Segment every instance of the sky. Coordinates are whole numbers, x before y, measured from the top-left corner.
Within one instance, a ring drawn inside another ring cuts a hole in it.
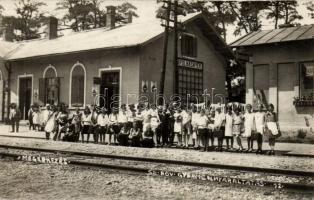
[[[138,10],[137,11],[139,18],[133,20],[138,22],[155,19],[155,12],[158,7],[155,0],[104,0],[103,7],[110,5],[118,5],[124,2],[129,2],[136,6]],[[39,0],[46,3],[48,5],[41,8],[41,11],[46,13],[48,15],[52,15],[61,18],[63,15],[65,13],[59,10],[56,10],[56,3],[60,0]],[[302,25],[307,24],[314,24],[314,20],[309,17],[306,8],[303,4],[306,2],[311,1],[314,3],[314,0],[298,0],[299,4],[300,5],[298,9],[299,13],[303,15],[304,19],[299,21]],[[0,0],[0,5],[2,5],[5,9],[3,13],[5,15],[15,15],[15,4],[18,0]],[[227,26],[228,31],[227,34],[227,44],[235,40],[240,36],[235,37],[233,34],[234,26]],[[273,24],[266,20],[263,20],[262,25],[263,30],[273,29]]]

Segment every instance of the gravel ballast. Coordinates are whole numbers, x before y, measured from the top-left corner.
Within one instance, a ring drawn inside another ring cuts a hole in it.
[[[86,168],[79,168],[70,166],[58,165],[50,165],[42,164],[38,165],[30,163],[16,162],[0,161],[0,199],[31,199],[35,200],[48,199],[143,199],[240,199],[259,199],[263,200],[274,199],[313,199],[313,193],[308,192],[290,191],[275,189],[232,185],[225,183],[214,183],[192,180],[186,180],[130,173],[108,170],[97,170]]]

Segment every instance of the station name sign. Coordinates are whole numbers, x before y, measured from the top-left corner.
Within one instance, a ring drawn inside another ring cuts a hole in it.
[[[178,66],[181,67],[191,68],[192,69],[203,70],[203,63],[201,62],[190,60],[182,58],[178,58]]]

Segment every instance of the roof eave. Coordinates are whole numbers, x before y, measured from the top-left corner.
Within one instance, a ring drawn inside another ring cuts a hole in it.
[[[259,46],[266,45],[273,45],[282,43],[284,44],[296,42],[309,41],[314,41],[314,38],[306,38],[306,39],[290,40],[275,42],[262,43],[252,44],[238,45],[230,46],[234,48],[245,47]]]
[[[76,54],[93,51],[111,50],[113,50],[127,48],[137,47],[141,45],[142,44],[132,44],[134,45],[129,45],[117,46],[101,48],[91,49],[75,51],[66,52],[60,53],[48,54],[44,55],[34,56],[19,58],[15,58],[11,59],[9,58],[5,58],[6,61],[10,61],[10,62],[26,60],[32,59],[36,59],[48,57],[55,56],[60,56],[72,54]]]

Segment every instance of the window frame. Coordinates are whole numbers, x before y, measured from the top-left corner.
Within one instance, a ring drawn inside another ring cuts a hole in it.
[[[61,102],[60,101],[60,78],[58,77],[53,77],[55,78],[50,77],[48,78],[44,78],[45,83],[44,87],[45,85],[45,91],[44,104],[49,104],[47,103],[51,104],[51,102],[48,102],[48,90],[49,90],[51,86],[57,86],[58,90],[57,91],[57,103]],[[53,78],[55,82],[56,81],[57,82],[53,84],[49,84],[49,80],[52,80]]]
[[[299,68],[299,98],[301,98],[306,95],[304,95],[304,90],[312,90],[313,95],[314,93],[314,77],[312,78],[313,84],[312,82],[313,86],[312,89],[306,89],[304,88],[303,71],[303,67],[304,67],[306,63],[313,63],[313,67],[314,65],[314,60],[310,60],[306,61],[302,61],[298,62]],[[305,94],[307,94],[306,92]]]
[[[57,81],[54,85],[57,85],[58,88],[57,99],[58,104],[60,101],[60,77],[58,77],[58,73],[56,68],[52,65],[50,63],[45,69],[43,73],[43,77],[42,80],[44,81],[43,84],[44,90],[43,99],[40,99],[40,97],[37,98],[45,105],[49,103],[48,100],[48,95],[49,83],[48,85],[49,80],[54,79]],[[49,70],[53,70],[54,74],[54,76],[52,77],[47,77],[47,73]],[[39,88],[39,93],[42,92]],[[41,95],[40,93],[39,96]],[[51,84],[50,86],[52,86]]]
[[[194,59],[198,57],[198,39],[195,34],[187,33],[182,33],[181,37],[180,38],[181,50],[180,48],[181,52],[181,56],[185,58]],[[189,53],[191,52],[185,53],[187,52],[183,49],[187,46],[185,46],[186,43],[184,41],[184,37],[190,37],[194,39],[193,42],[192,54],[190,55]]]
[[[81,67],[83,69],[84,73],[84,85],[83,87],[84,89],[83,96],[84,94],[83,99],[83,105],[79,108],[85,108],[86,104],[86,86],[87,82],[86,81],[86,77],[87,75],[85,66],[82,63],[79,62],[75,63],[72,67],[70,72],[69,85],[69,107],[70,109],[74,109],[75,108],[72,104],[72,82],[73,72],[76,67]]]
[[[186,59],[183,57],[179,59],[188,60],[189,60],[193,62],[201,63],[203,67],[200,69],[191,68],[177,65],[178,71],[178,88],[179,90],[178,95],[182,98],[183,102],[187,100],[187,95],[189,94],[194,97],[197,96],[200,98],[202,97],[204,88],[204,63],[190,59]]]

